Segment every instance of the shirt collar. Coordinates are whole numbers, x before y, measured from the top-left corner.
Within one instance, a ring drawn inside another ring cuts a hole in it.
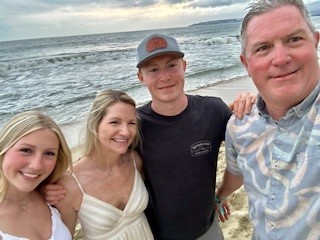
[[[297,115],[299,117],[303,116],[310,108],[313,103],[316,99],[320,92],[320,82],[318,82],[318,83],[314,89],[312,91],[302,102],[288,110],[287,114],[286,112],[286,117],[288,117],[292,115],[293,114]],[[261,98],[260,94],[258,94],[257,103],[257,107],[259,111],[260,115],[265,117],[270,118],[270,116],[266,108],[264,100]]]

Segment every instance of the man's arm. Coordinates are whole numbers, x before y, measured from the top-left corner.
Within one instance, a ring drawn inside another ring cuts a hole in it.
[[[230,210],[227,198],[229,195],[238,189],[243,185],[243,176],[241,175],[235,175],[230,172],[226,169],[224,173],[223,179],[221,184],[218,189],[216,194],[217,202],[218,205],[217,210],[219,210],[219,217],[222,222],[228,220],[228,216],[230,215]],[[222,207],[223,211],[220,211]]]

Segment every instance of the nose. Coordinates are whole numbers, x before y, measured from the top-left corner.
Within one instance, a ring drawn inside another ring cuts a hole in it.
[[[127,124],[122,124],[120,129],[120,133],[125,136],[128,136],[130,133],[129,128]]]
[[[275,65],[280,66],[286,65],[291,59],[290,55],[287,50],[286,47],[281,44],[279,44],[275,46],[274,50],[273,59],[272,63]]]
[[[160,70],[159,71],[159,79],[163,81],[168,80],[169,78],[169,74],[170,76],[169,71],[167,68],[165,68]]]
[[[43,159],[42,154],[36,154],[32,159],[29,165],[30,167],[31,168],[35,170],[42,169],[43,167]]]

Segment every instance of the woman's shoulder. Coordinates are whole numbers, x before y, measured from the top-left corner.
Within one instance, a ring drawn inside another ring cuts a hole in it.
[[[69,170],[67,171],[58,179],[57,184],[63,185],[66,188],[72,188],[74,184],[75,183],[72,175],[73,173],[73,171]]]
[[[58,184],[62,185],[67,191],[66,197],[68,198],[68,201],[72,201],[75,199],[80,199],[78,198],[82,196],[81,190],[77,182],[77,180],[74,174],[75,174],[74,171],[67,171],[62,177],[61,176],[57,182],[57,184]]]

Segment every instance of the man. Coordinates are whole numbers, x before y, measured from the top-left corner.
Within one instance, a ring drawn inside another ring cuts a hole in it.
[[[172,37],[160,34],[153,34],[142,41],[137,49],[138,71],[138,78],[149,90],[152,100],[147,104],[137,109],[142,122],[142,147],[140,151],[146,172],[146,185],[149,191],[149,206],[146,213],[154,235],[156,239],[179,239],[183,240],[206,239],[224,239],[218,222],[214,215],[215,191],[217,163],[219,147],[225,136],[226,124],[232,113],[226,104],[220,98],[185,95],[184,89],[186,62],[176,40]]]
[[[251,4],[242,24],[241,31],[242,50],[241,59],[259,92],[258,101],[252,113],[241,120],[231,117],[227,127],[226,140],[226,149],[227,167],[222,184],[217,193],[219,199],[223,199],[244,183],[249,199],[249,207],[250,217],[254,227],[253,239],[320,239],[320,139],[319,135],[320,125],[319,66],[317,52],[319,40],[319,34],[315,29],[309,17],[306,7],[301,0],[260,0]]]

